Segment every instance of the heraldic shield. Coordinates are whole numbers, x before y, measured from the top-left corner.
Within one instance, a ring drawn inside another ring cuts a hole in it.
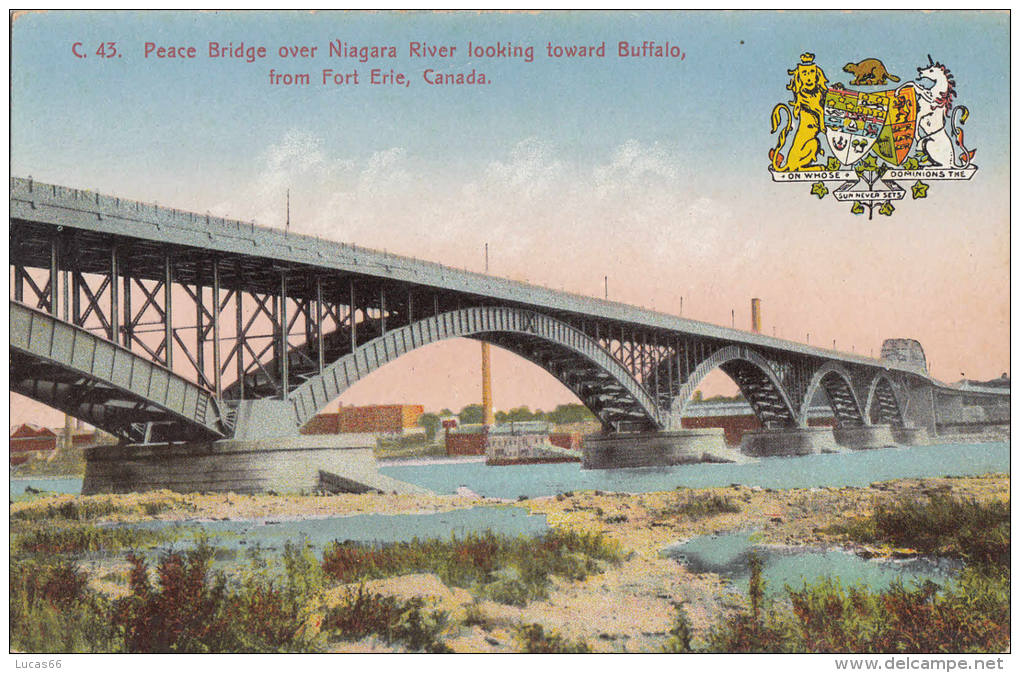
[[[879,135],[875,148],[877,154],[884,160],[896,166],[901,165],[908,155],[913,143],[916,131],[917,109],[917,95],[912,83],[908,83],[893,91],[887,91],[871,95],[883,95],[888,97],[888,118]]]
[[[883,93],[871,93],[832,88],[826,92],[824,111],[824,121],[826,137],[833,153],[845,167],[853,165],[867,154],[878,139],[881,131],[886,124],[889,110],[890,98]]]

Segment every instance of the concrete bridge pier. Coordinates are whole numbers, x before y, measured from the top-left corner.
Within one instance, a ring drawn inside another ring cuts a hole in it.
[[[744,454],[758,457],[795,456],[826,453],[836,453],[840,450],[833,436],[832,428],[824,427],[794,427],[796,428],[765,429],[746,433],[742,438],[740,450]]]
[[[747,458],[725,445],[723,428],[705,428],[674,431],[652,431],[629,433],[611,433],[589,436],[583,440],[582,469],[602,469],[665,466],[704,462],[746,462]]]
[[[928,432],[926,428],[906,427],[899,427],[893,426],[891,429],[892,436],[895,442],[900,445],[913,446],[922,446],[930,444],[931,440]]]
[[[86,452],[86,471],[82,489],[83,495],[136,492],[164,489],[180,492],[291,493],[339,492],[362,493],[372,491],[406,493],[430,493],[427,489],[379,474],[372,450],[377,441],[371,434],[299,435],[288,403],[269,399],[242,402],[237,410],[235,437],[216,441],[120,445],[90,448]]]
[[[833,428],[834,439],[839,445],[856,450],[863,450],[898,446],[897,442],[893,435],[891,426],[887,424],[877,424],[875,425],[851,426],[837,426]]]

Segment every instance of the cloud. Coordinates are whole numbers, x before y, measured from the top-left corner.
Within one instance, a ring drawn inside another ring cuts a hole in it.
[[[485,242],[498,249],[504,270],[512,269],[518,276],[538,277],[568,284],[571,268],[586,259],[601,267],[620,255],[638,266],[712,259],[748,244],[737,238],[737,223],[731,208],[694,186],[692,160],[678,147],[629,139],[603,157],[567,158],[557,146],[538,137],[528,137],[507,148],[503,155],[453,167],[398,147],[383,148],[362,158],[327,152],[322,139],[295,129],[261,153],[261,167],[252,189],[224,208],[227,212],[246,212],[259,223],[281,225],[284,193],[291,188],[292,230],[478,269]]]
[[[533,137],[520,141],[511,151],[507,161],[493,160],[485,167],[484,178],[479,190],[474,194],[484,194],[488,196],[503,196],[514,193],[518,199],[533,200],[546,196],[564,181],[566,168],[563,162],[557,160],[553,154],[553,146]]]
[[[678,182],[686,175],[678,155],[667,150],[657,143],[649,146],[643,145],[632,138],[617,148],[608,164],[594,167],[592,173],[593,183],[599,193],[608,196],[622,189],[633,189],[646,186],[650,183],[662,185]]]

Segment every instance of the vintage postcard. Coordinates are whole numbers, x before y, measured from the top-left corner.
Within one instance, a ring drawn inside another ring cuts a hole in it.
[[[1010,650],[1010,124],[1009,11],[26,11],[10,13],[10,655],[20,669],[92,664],[81,653],[786,653],[782,666],[1003,669]],[[720,660],[691,657],[650,662],[707,668]]]

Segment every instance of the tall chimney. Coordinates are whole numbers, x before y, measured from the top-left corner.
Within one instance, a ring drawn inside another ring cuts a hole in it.
[[[483,424],[487,426],[495,425],[494,415],[492,402],[491,379],[490,344],[483,341],[481,345],[482,351],[482,392]],[[489,267],[488,242],[485,245],[485,273],[489,274]]]
[[[483,423],[488,426],[495,424],[492,400],[491,383],[490,350],[490,344],[482,341],[482,393]]]
[[[73,418],[69,415],[65,413],[65,423],[62,435],[63,448],[68,449],[73,448]]]
[[[751,298],[751,328],[754,333],[761,333],[762,318],[761,317],[761,298]]]

